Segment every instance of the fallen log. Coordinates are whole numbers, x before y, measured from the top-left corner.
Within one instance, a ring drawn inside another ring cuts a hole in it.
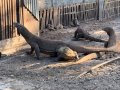
[[[80,74],[77,78],[81,78],[83,76],[88,73],[91,73],[93,70],[105,65],[106,65],[113,62],[117,60],[120,60],[120,56],[113,58],[110,60],[103,62],[92,67],[88,70]]]

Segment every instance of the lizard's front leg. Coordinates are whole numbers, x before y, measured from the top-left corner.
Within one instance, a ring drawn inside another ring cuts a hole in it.
[[[38,44],[34,42],[29,42],[29,43],[31,47],[31,51],[29,52],[28,53],[28,54],[32,54],[35,49],[35,53],[38,60],[40,59],[39,53],[40,55],[40,50]]]
[[[40,53],[40,50],[38,45],[36,44],[35,43],[35,48],[34,46],[36,56],[39,61],[40,59],[40,55],[39,57]]]

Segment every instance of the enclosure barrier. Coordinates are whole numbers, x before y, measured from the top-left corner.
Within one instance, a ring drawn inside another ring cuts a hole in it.
[[[103,15],[103,19],[114,18],[120,16],[120,0],[111,0],[107,1],[105,0],[104,3]]]
[[[13,22],[20,22],[20,4],[19,0],[0,0],[0,40],[2,40],[15,37],[17,36],[17,32],[13,26]]]
[[[37,3],[38,5],[37,0],[24,0],[24,7],[31,13],[34,18],[38,20],[38,16],[37,5]]]
[[[60,24],[64,25],[65,26],[69,26],[74,19],[77,18],[80,22],[84,21],[93,20],[100,20],[100,16],[102,20],[116,17],[120,16],[120,0],[96,0],[96,2],[88,3],[85,2],[83,3],[69,5],[65,5],[56,7],[49,8],[47,9],[43,9],[39,11],[39,17],[38,17],[37,4],[38,0],[0,0],[0,40],[2,40],[12,38],[17,36],[18,35],[16,31],[13,27],[13,22],[22,22],[22,13],[23,13],[22,9],[21,4],[24,4],[24,7],[31,12],[32,15],[37,19],[39,19],[40,25],[40,29],[45,29],[50,20],[53,20],[54,25],[56,26]]]
[[[43,9],[39,11],[40,25],[40,29],[45,29],[50,20],[53,20],[53,22],[55,26],[61,24],[65,26],[69,26],[72,21],[76,18],[81,22],[81,21],[96,20],[97,20],[98,16],[98,3],[96,2],[94,3],[83,3],[70,5],[66,5],[58,7],[55,7],[47,9]]]

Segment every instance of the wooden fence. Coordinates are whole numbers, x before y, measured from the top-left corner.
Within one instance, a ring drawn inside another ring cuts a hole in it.
[[[61,24],[65,26],[69,26],[74,19],[77,18],[80,22],[85,21],[92,20],[96,20],[101,19],[98,17],[106,18],[104,19],[116,17],[120,16],[120,0],[96,0],[96,2],[90,3],[83,3],[77,4],[67,5],[56,7],[51,8],[47,9],[43,9],[39,11],[39,18],[37,18],[37,13],[38,13],[36,9],[37,7],[37,0],[0,0],[0,40],[9,39],[7,38],[12,38],[18,35],[16,31],[13,27],[13,22],[17,22],[21,23],[23,20],[22,21],[23,14],[22,16],[23,10],[23,6],[28,10],[29,10],[34,17],[36,17],[36,19],[39,19],[40,25],[40,29],[45,29],[47,25],[49,22],[49,20],[53,20],[54,25],[57,26],[59,24]],[[101,5],[97,2],[101,2],[99,1],[103,1],[103,4]],[[102,5],[103,9],[102,7],[101,12],[103,14],[100,14],[100,9]],[[20,5],[25,4],[22,6]],[[100,16],[101,15],[103,16]]]
[[[40,29],[44,29],[47,25],[49,21],[49,20],[53,20],[53,22],[55,26],[59,24],[61,24],[65,26],[69,26],[72,21],[76,18],[81,22],[82,21],[92,20],[96,20],[98,17],[98,3],[96,2],[94,3],[85,3],[77,4],[69,5],[65,6],[65,5],[60,7],[56,7],[48,9],[44,9],[39,11],[40,25]]]
[[[16,31],[14,27],[13,29],[13,22],[20,22],[20,8],[19,10],[20,6],[19,0],[0,0],[0,40],[2,40],[15,37],[17,35],[17,31]]]
[[[112,18],[120,16],[120,0],[111,0],[107,1],[105,0],[104,4],[104,8],[103,12],[104,10],[103,17],[103,18],[108,19],[108,18]]]
[[[36,20],[38,20],[38,16],[37,5],[37,0],[24,0],[24,6],[31,14]]]

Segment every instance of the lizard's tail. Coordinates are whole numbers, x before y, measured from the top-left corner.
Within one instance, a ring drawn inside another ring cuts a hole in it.
[[[105,48],[95,47],[91,47],[81,46],[77,45],[69,44],[69,47],[73,50],[79,53],[86,53],[99,52],[106,52],[113,51],[113,49],[109,48]]]
[[[117,44],[113,46],[108,48],[96,47],[88,47],[84,46],[72,45],[70,43],[69,47],[73,50],[79,53],[87,53],[100,52],[115,52],[120,53],[120,51],[119,44]]]
[[[102,42],[106,43],[107,41],[93,37],[94,36],[89,35],[89,33],[85,32],[82,28],[78,27],[74,34],[74,39],[77,40],[80,38],[85,38],[87,40],[98,42]]]
[[[106,49],[107,48],[113,46],[117,43],[115,31],[114,32],[113,28],[109,27],[106,27],[102,29],[107,33],[108,37],[109,35],[109,39],[105,44]]]
[[[79,53],[84,53],[89,52],[87,53],[98,52],[120,52],[119,45],[120,47],[120,43],[118,42],[116,42],[116,35],[114,31],[111,27],[107,27],[102,29],[109,35],[109,39],[107,43],[107,47],[106,45],[107,48],[94,47],[80,46],[76,44],[72,43],[69,44],[69,47],[74,50],[78,52]]]

